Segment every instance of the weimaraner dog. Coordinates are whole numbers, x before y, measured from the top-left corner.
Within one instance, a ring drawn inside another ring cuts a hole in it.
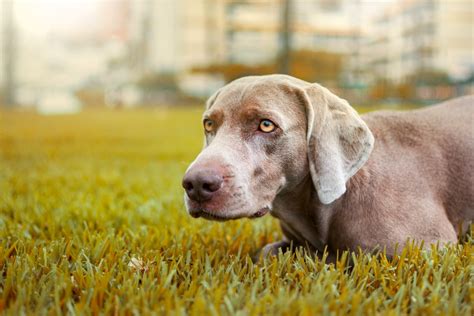
[[[466,233],[474,217],[474,96],[468,96],[423,109],[403,112],[379,111],[360,116],[348,103],[318,84],[310,83],[285,75],[246,77],[236,80],[217,91],[208,101],[203,118],[205,134],[205,147],[188,169],[183,180],[186,206],[191,216],[215,220],[260,217],[268,213],[279,219],[284,237],[282,241],[266,245],[262,251],[263,255],[277,254],[279,249],[286,250],[290,244],[305,246],[320,253],[326,246],[330,256],[340,250],[365,250],[384,249],[389,257],[409,240],[422,241],[427,245],[434,243],[456,243],[459,235]]]

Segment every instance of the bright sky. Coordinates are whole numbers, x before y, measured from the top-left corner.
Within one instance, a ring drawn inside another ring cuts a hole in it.
[[[68,34],[86,31],[94,27],[101,18],[99,14],[100,3],[111,2],[114,0],[14,0],[15,10],[17,20],[22,31],[34,36],[43,37],[53,31],[56,34]],[[397,0],[360,0],[363,10],[359,13],[362,21],[366,22],[374,14],[383,10],[386,5]],[[297,2],[303,0],[293,0]],[[141,0],[132,0],[136,2]]]
[[[391,3],[395,2],[397,0],[360,0],[361,3],[363,7],[363,13],[365,18],[370,18],[371,16],[379,11],[384,9],[384,7],[385,7]]]
[[[15,10],[15,14],[18,22],[21,29],[33,35],[42,35],[47,34],[53,30],[57,33],[61,33],[74,32],[82,28],[86,29],[97,21],[98,5],[102,0],[14,0]]]

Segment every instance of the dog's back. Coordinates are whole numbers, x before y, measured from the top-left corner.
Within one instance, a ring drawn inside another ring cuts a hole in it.
[[[459,230],[467,231],[468,222],[474,220],[474,137],[473,130],[474,108],[474,97],[470,96],[453,100],[434,106],[414,111],[398,112],[381,111],[366,114],[362,117],[369,127],[375,138],[375,146],[367,164],[348,182],[348,190],[340,205],[341,219],[335,222],[342,224],[343,218],[349,216],[360,224],[345,228],[349,235],[334,237],[344,245],[344,240],[353,240],[356,235],[363,236],[358,243],[369,248],[375,244],[384,244],[403,243],[408,236],[422,237],[426,242],[435,241],[455,241]],[[376,227],[370,232],[366,227]],[[365,225],[370,221],[372,225]]]

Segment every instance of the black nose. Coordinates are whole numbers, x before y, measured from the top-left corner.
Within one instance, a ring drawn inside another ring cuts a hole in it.
[[[217,191],[221,188],[223,181],[223,177],[216,173],[215,171],[207,169],[202,170],[191,171],[186,174],[183,179],[182,185],[186,192],[189,198],[195,201],[201,202],[210,200]]]

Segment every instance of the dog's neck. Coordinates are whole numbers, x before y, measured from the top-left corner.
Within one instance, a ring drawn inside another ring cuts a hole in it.
[[[273,202],[273,210],[302,210],[306,209],[311,204],[312,200],[312,190],[313,185],[309,172],[298,184],[287,187],[279,192],[275,198]]]
[[[286,236],[288,239],[297,241],[301,244],[309,243],[317,249],[322,250],[327,242],[327,238],[330,222],[332,215],[332,207],[329,205],[323,205],[318,198],[310,174],[303,181],[290,190],[285,191],[278,194],[273,203],[271,214],[280,220],[286,234],[293,236]]]
[[[295,240],[301,244],[310,244],[321,252],[327,244],[331,248],[329,237],[330,229],[333,217],[337,210],[352,196],[351,192],[360,192],[363,183],[368,183],[370,175],[367,166],[363,166],[346,184],[347,190],[342,196],[330,204],[326,205],[321,203],[311,178],[309,175],[300,183],[291,189],[279,194],[274,201],[271,214],[280,220],[285,234],[288,234],[287,238],[291,240]],[[291,236],[287,233],[291,232]]]

